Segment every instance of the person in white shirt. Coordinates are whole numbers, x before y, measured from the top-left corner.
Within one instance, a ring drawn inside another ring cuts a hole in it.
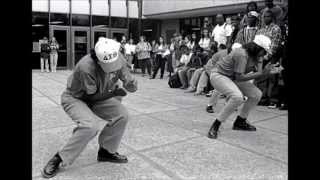
[[[221,14],[219,14],[216,16],[216,20],[217,24],[213,30],[212,33],[212,38],[218,43],[218,47],[222,44],[227,45],[227,43],[231,35],[232,31],[232,26],[227,26],[227,25],[224,21],[224,16]]]
[[[125,53],[127,60],[127,61],[130,66],[132,71],[134,70],[134,64],[132,62],[134,57],[136,45],[133,44],[133,40],[131,37],[128,44],[127,42],[124,47],[125,49]]]
[[[154,69],[152,77],[149,78],[154,80],[157,74],[159,69],[161,69],[160,79],[164,79],[163,78],[165,67],[167,56],[168,54],[169,56],[170,52],[166,43],[165,45],[164,39],[161,35],[159,38],[159,42],[157,43],[155,48],[156,58],[156,65]]]
[[[204,28],[206,29],[203,29],[203,33],[202,37],[199,42],[200,43],[198,43],[201,48],[203,48],[203,49],[205,52],[208,51],[206,52],[210,51],[210,46],[211,38],[210,40],[208,29]]]

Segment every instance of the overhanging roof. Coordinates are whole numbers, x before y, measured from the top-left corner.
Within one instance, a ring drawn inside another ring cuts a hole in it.
[[[235,13],[242,12],[246,10],[247,3],[240,3],[242,4],[238,4],[219,6],[202,8],[187,10],[183,10],[179,11],[169,12],[154,14],[142,14],[148,19],[174,19],[191,17],[204,16],[209,16],[214,15],[218,13],[229,14]],[[264,2],[257,2],[259,8],[265,7],[264,6]]]

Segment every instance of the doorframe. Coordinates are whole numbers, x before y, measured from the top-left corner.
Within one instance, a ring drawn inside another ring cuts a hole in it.
[[[75,45],[74,47],[75,39],[75,31],[86,31],[87,33],[87,53],[91,52],[90,51],[90,48],[91,42],[89,42],[90,40],[90,27],[76,26],[72,26],[72,30],[70,34],[71,36],[71,42],[72,40],[71,47],[71,63],[70,61],[72,70],[75,66],[75,55],[74,57],[75,49]]]
[[[49,29],[49,38],[53,37],[54,35],[54,30],[57,30],[66,31],[66,59],[67,57],[66,62],[67,60],[66,65],[67,66],[63,66],[61,67],[62,66],[59,67],[58,65],[57,69],[68,69],[72,68],[70,61],[71,58],[70,47],[71,49],[70,44],[71,46],[70,37],[70,28],[67,26],[51,25],[49,27],[50,31]]]
[[[105,32],[106,34],[106,38],[108,38],[108,36],[109,28],[102,28],[96,27],[98,28],[93,27],[91,33],[91,48],[94,48],[94,44],[95,46],[94,41],[94,33],[97,32]]]
[[[128,29],[122,28],[110,28],[110,37],[108,38],[112,38],[113,33],[124,33],[127,38],[128,36]]]

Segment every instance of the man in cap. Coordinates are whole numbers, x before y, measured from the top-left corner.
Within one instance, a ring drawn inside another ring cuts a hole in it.
[[[256,131],[255,127],[247,122],[247,119],[251,111],[258,103],[262,95],[262,93],[253,83],[249,82],[250,80],[269,75],[278,73],[282,70],[275,67],[275,65],[270,64],[266,65],[264,69],[262,69],[261,60],[264,55],[270,50],[271,41],[269,37],[262,35],[257,35],[253,41],[243,45],[242,47],[234,49],[226,56],[218,61],[217,62],[215,71],[211,72],[210,79],[212,85],[217,91],[226,96],[228,100],[226,105],[221,110],[219,114],[209,130],[208,135],[209,138],[216,139],[218,135],[218,131],[221,123],[226,121],[231,114],[242,104],[243,105],[233,125],[233,130],[252,131]],[[248,98],[244,101],[244,96]]]
[[[234,42],[242,45],[247,43],[253,41],[254,38],[258,30],[257,24],[259,16],[259,14],[255,11],[251,11],[248,13],[247,20],[247,26],[243,27],[238,33],[236,38]]]
[[[276,24],[274,22],[274,15],[272,11],[270,10],[266,10],[263,15],[263,20],[264,26],[258,30],[256,34],[264,35],[270,38],[271,40],[270,51],[269,53],[265,55],[264,60],[265,58],[265,64],[270,61],[272,62],[270,63],[278,63],[281,56],[281,31],[280,27]],[[263,92],[263,96],[261,101],[258,105],[266,105],[271,107],[269,108],[276,108],[277,100],[277,94],[275,94],[277,86],[278,79],[278,75],[275,75],[271,76],[266,79],[265,78],[261,79],[256,82],[258,86],[262,91]]]
[[[128,110],[122,105],[117,96],[126,96],[126,91],[116,85],[119,78],[123,83],[123,87],[130,92],[135,92],[137,89],[137,82],[129,72],[125,59],[119,51],[120,47],[120,43],[110,39],[100,37],[91,53],[83,57],[77,64],[71,75],[69,76],[66,89],[61,96],[61,105],[65,111],[77,125],[71,137],[63,148],[58,151],[49,161],[44,168],[42,172],[43,177],[48,178],[55,176],[61,166],[71,165],[84,149],[90,140],[94,138],[101,129],[101,132],[98,139],[99,143],[99,149],[97,159],[100,162],[126,163],[128,161],[125,156],[118,154],[118,148],[128,120]],[[101,120],[108,123],[102,128],[98,125]]]

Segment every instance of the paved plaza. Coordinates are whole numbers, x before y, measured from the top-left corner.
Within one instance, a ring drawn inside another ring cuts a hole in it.
[[[258,128],[256,132],[232,131],[232,124],[237,114],[233,114],[227,122],[223,124],[218,139],[214,140],[206,137],[208,130],[218,113],[210,114],[204,111],[209,99],[204,96],[194,96],[179,89],[170,89],[167,83],[167,78],[150,80],[137,73],[138,91],[134,93],[130,93],[123,99],[123,103],[128,109],[131,116],[118,153],[128,155],[129,163],[125,164],[98,163],[96,159],[98,148],[97,137],[92,140],[76,161],[70,166],[64,169],[52,179],[58,180],[123,180],[127,179],[134,180],[160,180],[164,179],[185,180],[285,180],[288,176],[288,112],[259,106],[250,114],[249,121]],[[42,73],[36,69],[32,73],[32,176],[34,180],[42,179],[40,171],[47,162],[66,142],[71,135],[75,125],[60,106],[60,96],[66,86],[67,78],[72,71],[59,71],[55,73]],[[224,104],[225,99],[220,99],[216,111],[219,111]],[[106,125],[101,121],[101,126]]]

